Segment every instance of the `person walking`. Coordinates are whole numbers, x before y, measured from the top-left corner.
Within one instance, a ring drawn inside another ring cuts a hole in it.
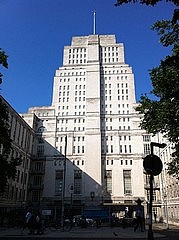
[[[28,209],[25,215],[25,220],[23,225],[22,232],[27,228],[29,229],[29,222],[32,215],[32,213],[31,209]]]
[[[144,225],[143,227],[144,223],[143,219],[144,217],[144,207],[140,204],[143,202],[139,197],[138,200],[135,202],[137,203],[136,210],[136,225],[134,227],[134,232],[136,232],[136,231],[139,227],[139,225],[142,233],[144,230]]]
[[[36,222],[36,233],[37,235],[42,234],[43,234],[42,225],[41,220],[41,216],[39,210],[38,213],[37,212],[35,220]]]
[[[154,218],[156,224],[157,221],[157,215],[154,211]]]

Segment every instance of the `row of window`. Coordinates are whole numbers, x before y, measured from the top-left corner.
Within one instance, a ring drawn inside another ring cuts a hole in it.
[[[74,75],[78,76],[82,76],[86,74],[86,72],[85,71],[81,72],[83,71],[74,71],[73,72],[74,68],[70,69],[64,69],[66,70],[70,70],[68,71],[61,71],[59,75],[62,76],[76,76]],[[116,69],[116,67],[117,66],[113,66],[114,69],[115,67],[115,70],[104,70],[106,71],[101,70],[101,74],[105,74],[103,75],[109,74],[107,75],[114,74],[121,74],[126,73],[129,71],[126,69]],[[121,67],[123,67],[122,65]]]
[[[73,183],[73,194],[81,194],[82,192],[82,171],[80,170],[74,170]],[[132,187],[131,174],[131,170],[123,170],[123,184],[124,194],[132,194]],[[63,185],[63,170],[58,170],[57,172],[56,170],[55,183],[55,193],[56,195],[60,195],[62,193]],[[108,193],[112,193],[112,170],[106,170],[104,174],[104,188]]]
[[[125,135],[123,136],[120,135],[118,136],[120,141],[125,140],[123,141],[128,141],[128,140],[130,141],[131,140],[131,136],[130,135],[128,136]],[[73,140],[74,141],[79,141],[77,142],[84,141],[85,139],[85,137],[84,136],[80,136],[76,137],[74,135]],[[114,136],[106,136],[105,139],[107,141],[112,141],[114,140]],[[58,137],[57,136],[56,141],[64,142],[65,137]],[[104,137],[103,140],[104,142]]]
[[[27,173],[25,173],[19,170],[17,170],[16,179],[17,183],[20,183],[26,185],[27,183]]]
[[[131,129],[130,126],[119,126],[119,130],[124,131],[130,130]],[[75,127],[74,126],[73,131],[84,131],[85,129],[86,128],[82,126],[80,127]],[[68,131],[68,127],[60,127],[62,128],[57,127],[57,131],[63,131],[61,132],[65,131]],[[106,131],[113,130],[114,130],[113,127],[114,126],[106,126]],[[76,111],[75,114],[76,115],[82,115],[81,112],[77,113]],[[85,112],[83,112],[83,115],[85,115]],[[68,115],[67,112],[66,115]],[[71,129],[70,131],[72,131]],[[62,114],[63,116],[63,113]]]
[[[128,95],[121,95],[123,96],[119,95],[117,96],[117,100],[127,100],[128,102],[129,98]],[[102,94],[101,98],[102,102],[103,100],[107,101],[111,101],[112,100],[112,96],[103,96]]]
[[[63,106],[65,105],[61,106],[58,106],[58,110],[66,110],[64,109],[68,110],[69,108],[69,106]],[[75,107],[73,108],[78,109],[85,109],[85,105],[75,105]]]
[[[129,195],[127,194],[131,195],[132,193],[132,187],[131,174],[131,170],[123,170],[123,184],[124,194]],[[112,170],[106,170],[105,173],[104,179],[105,189],[107,192],[111,194],[112,192]]]
[[[128,94],[129,93],[128,89],[124,90],[123,88],[120,92],[119,88],[117,91],[117,94]],[[108,94],[111,95],[112,93],[112,91],[110,90],[105,90],[105,94],[108,95]],[[59,94],[60,96],[60,93]],[[64,95],[65,95],[65,94],[64,93]]]
[[[64,85],[62,86],[63,85],[59,86],[59,91],[64,90],[69,90],[70,85],[69,87],[69,85]],[[78,90],[76,89],[82,90],[80,89],[85,89],[86,86],[84,85],[75,85],[75,89]]]
[[[70,114],[67,112],[58,112],[58,116],[67,116]],[[85,112],[75,112],[74,115],[77,116],[85,116]]]
[[[131,145],[120,145],[119,148],[119,152],[122,153],[132,153],[132,150]],[[114,153],[114,146],[112,145],[105,145],[107,146],[102,146],[102,153],[106,153],[104,152],[109,153]]]
[[[64,102],[69,102],[69,97],[62,97],[64,98],[60,97],[59,100],[59,102],[66,103]],[[84,97],[75,97],[74,100],[76,102],[84,101],[87,99]]]
[[[121,76],[117,75],[116,78],[113,74],[112,76],[107,76],[109,77],[105,76],[101,79],[103,80],[104,78],[105,81],[109,80],[113,80],[114,82],[115,79],[120,80],[127,80],[128,78],[129,77],[125,75],[123,76],[124,75]],[[123,84],[123,83],[122,82],[122,84]],[[106,85],[106,84],[105,83],[105,85]]]
[[[82,171],[80,170],[74,170],[73,179],[73,194],[81,194],[82,190]],[[58,170],[57,172],[56,170],[55,181],[55,195],[60,195],[62,193],[63,183],[63,170]]]
[[[79,131],[85,131],[85,127],[81,127],[83,126],[79,127],[74,127],[73,130],[74,132]],[[67,132],[68,131],[68,127],[64,127],[58,128],[57,126],[57,131],[60,132]],[[71,129],[70,127],[70,131],[73,131]]]
[[[86,48],[81,48],[77,47],[79,48],[71,48],[69,49],[69,53],[78,53],[81,52],[79,53],[86,52]]]
[[[112,108],[114,106],[111,104],[107,105],[106,103],[105,108],[103,104],[101,106],[101,112],[103,113],[105,112],[107,114],[114,114],[114,112],[112,111],[108,111],[108,108]],[[69,108],[68,104],[67,106],[62,105],[64,106],[58,106],[58,110],[65,111],[63,110],[68,110]],[[118,114],[129,114],[129,110],[121,110],[123,111],[118,110],[117,113]],[[75,105],[75,109],[85,109],[85,105]],[[85,115],[85,112],[82,113],[81,110],[79,113],[75,112],[74,115]],[[125,104],[118,104],[119,109],[121,105],[124,109],[125,108],[124,105]],[[129,105],[130,104],[126,104],[127,108]],[[67,114],[68,116],[68,112],[66,112],[66,116]],[[65,113],[62,113],[63,116]]]
[[[109,74],[107,75],[114,74],[112,75],[116,74],[120,74],[123,73],[121,74],[129,72],[125,69],[126,70],[121,69],[121,70],[116,69],[118,70],[114,69],[116,70],[108,70],[107,72],[107,70],[100,72],[103,73],[105,75]],[[116,68],[116,66],[112,66],[115,68]]]
[[[125,83],[123,83],[119,84],[121,83],[117,83],[117,85],[116,85],[118,89],[124,88],[128,88],[128,83],[123,84]],[[111,88],[113,85],[114,84],[105,84],[105,88]],[[102,83],[101,85],[102,89],[104,89],[104,85]]]
[[[9,187],[11,186],[7,185],[6,196],[7,199],[18,201],[23,201],[21,202],[25,201],[26,193],[25,189],[20,189],[22,188],[18,189],[20,188],[13,186]]]
[[[119,153],[123,154],[125,154],[123,153],[128,154],[132,153],[132,149],[131,145],[120,145],[119,148]],[[114,150],[114,145],[102,145],[102,152],[103,154],[107,153],[105,154],[111,153],[109,154],[115,153]],[[73,154],[79,154],[84,153],[85,149],[86,148],[82,145],[77,145],[79,146],[74,145],[73,148]],[[58,146],[60,147],[56,147],[58,148],[60,152],[64,152],[63,151],[64,146]],[[83,139],[82,141],[84,141]]]
[[[132,160],[120,160],[121,165],[132,165]],[[106,165],[113,165],[114,164],[114,160],[113,159],[111,160],[106,160]]]
[[[64,102],[69,102],[69,97],[62,97],[64,98],[60,98],[59,97],[58,102],[66,103]],[[84,97],[76,97],[74,98],[75,102],[79,102],[84,101],[87,99]]]
[[[74,154],[79,153],[84,153],[84,146],[73,146],[73,152]]]
[[[115,51],[118,52],[119,51],[119,47],[117,46],[109,46],[107,47],[102,47],[100,48],[100,52],[102,52],[102,53],[107,51],[107,52],[111,51],[111,52]]]
[[[119,126],[119,130],[130,130],[131,129],[130,126]],[[106,126],[106,130],[108,131],[109,130],[114,130],[112,125],[110,126]]]
[[[108,117],[104,119],[103,120],[102,122],[104,123],[105,120],[107,124],[107,122],[108,122],[112,123],[116,121],[116,120],[120,122],[129,122],[130,120],[130,118],[126,117],[121,118],[117,118],[113,119],[114,118],[108,118]],[[85,123],[85,119],[84,118],[80,118],[76,119],[75,117],[74,122],[75,123]],[[63,123],[67,124],[68,123],[68,119],[57,119],[57,123],[63,124]],[[143,135],[143,140],[144,138],[146,135],[144,136]],[[146,137],[150,137],[150,135],[147,135],[148,136]],[[83,106],[85,106],[84,104]]]
[[[104,63],[112,63],[120,61],[119,60],[119,59],[117,56],[116,58],[112,57],[113,58],[101,58],[101,61]]]
[[[113,56],[111,57],[118,56],[118,52],[111,52],[113,53],[109,52],[102,52],[101,56],[104,57],[109,57]]]
[[[81,53],[79,54],[69,54],[69,59],[73,59],[80,58],[81,59],[82,58],[86,58],[86,53]]]
[[[83,135],[82,137],[78,136],[79,137],[73,137],[73,141],[77,141],[80,142],[85,140],[85,138]],[[65,137],[60,137],[58,138],[57,136],[56,141],[64,142]]]
[[[69,78],[65,79],[67,78],[63,78],[62,80],[62,78],[58,81],[63,82],[70,82],[71,79]],[[78,78],[75,78],[76,83],[78,81],[82,82],[80,81],[85,81],[85,78],[80,78],[82,77]]]
[[[68,64],[82,64],[87,62],[86,59],[79,59],[81,60],[75,59],[76,60],[72,59],[74,60],[70,60],[69,59]]]
[[[19,119],[13,116],[14,115],[9,115],[9,119],[11,132],[10,134],[11,138],[12,139],[14,143],[18,144],[20,147],[25,148],[26,148],[26,151],[29,151],[31,142],[33,137],[31,133],[26,127],[26,126],[22,124],[23,123],[17,120]]]
[[[75,68],[72,68],[71,70],[67,72],[68,71],[60,72],[60,76],[74,76],[74,75],[78,76],[82,76],[86,74],[86,72],[85,71],[81,72],[83,71],[75,71],[74,73],[73,69]],[[64,79],[63,79],[64,81],[66,80]]]
[[[124,140],[125,141],[129,140],[130,141],[131,140],[131,136],[130,135],[128,136],[125,135],[123,136],[120,135],[118,136],[120,141]],[[114,140],[114,136],[106,136],[105,139],[107,141],[113,141]]]
[[[129,108],[129,104],[126,104],[122,103],[124,104],[119,104],[117,105],[119,109],[120,108]],[[105,104],[105,108],[112,108],[113,105],[111,104]],[[104,107],[103,103],[102,106],[103,107]]]

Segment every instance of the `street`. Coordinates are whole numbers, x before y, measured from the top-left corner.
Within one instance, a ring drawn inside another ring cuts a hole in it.
[[[103,227],[99,228],[93,227],[91,228],[72,228],[71,231],[67,232],[59,230],[55,231],[51,231],[49,230],[42,235],[28,235],[28,231],[22,232],[20,228],[12,228],[0,229],[0,240],[12,240],[16,239],[21,240],[33,240],[31,239],[40,240],[44,239],[47,240],[53,240],[57,239],[64,240],[80,240],[78,239],[85,240],[97,240],[101,239],[110,240],[116,240],[114,239],[125,240],[129,239],[138,240],[148,240],[148,229],[143,232],[139,230],[135,232],[133,228],[129,227],[128,228],[114,227]],[[179,227],[171,226],[170,225],[170,229],[165,229],[165,226],[161,224],[155,224],[153,231],[154,236],[154,240],[179,240]]]

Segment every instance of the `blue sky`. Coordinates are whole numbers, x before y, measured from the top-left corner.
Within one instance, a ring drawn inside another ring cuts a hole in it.
[[[12,106],[19,113],[27,112],[28,108],[34,106],[46,106],[51,104],[53,82],[53,78],[57,69],[62,65],[63,47],[71,44],[72,36],[79,36],[88,35],[93,33],[93,11],[96,10],[96,34],[116,34],[117,42],[124,43],[125,49],[125,62],[132,66],[135,77],[136,97],[138,101],[142,93],[148,93],[151,89],[151,84],[148,71],[159,64],[164,57],[170,53],[170,49],[162,47],[159,43],[159,38],[156,32],[150,29],[152,24],[158,20],[167,19],[171,19],[173,11],[175,7],[172,3],[166,3],[163,1],[154,7],[137,4],[126,4],[120,7],[114,7],[115,0],[23,0],[0,0],[0,46],[6,53],[9,57],[8,59],[9,67],[7,70],[0,67],[0,70],[4,75],[1,87],[1,94]]]

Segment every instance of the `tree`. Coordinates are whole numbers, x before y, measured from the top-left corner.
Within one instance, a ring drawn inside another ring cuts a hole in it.
[[[163,133],[174,146],[174,151],[172,155],[173,157],[171,161],[168,166],[168,173],[179,178],[178,171],[179,173],[179,26],[178,22],[179,18],[179,11],[177,8],[174,12],[172,20],[164,20],[156,22],[152,27],[152,30],[156,30],[160,38],[160,43],[165,47],[172,47],[171,55],[166,57],[165,59],[161,61],[159,66],[153,69],[149,72],[152,83],[153,90],[149,93],[154,96],[150,97],[146,94],[141,96],[139,103],[140,103],[136,110],[144,116],[140,126],[149,133],[156,134],[160,132]],[[141,0],[140,3],[148,5],[155,5],[158,1],[147,1]],[[118,6],[123,3],[136,2],[138,1],[122,1],[118,0],[116,4]],[[179,1],[171,0],[175,5],[179,5]]]
[[[129,3],[133,2],[131,3],[136,3],[138,2],[142,4],[148,5],[152,5],[153,6],[157,4],[157,3],[161,1],[162,0],[117,0],[115,4],[115,6],[119,6],[123,4]],[[176,6],[179,5],[179,4],[178,0],[166,0],[166,2],[173,2]]]
[[[1,97],[0,99],[0,168],[1,172],[0,177],[0,192],[2,193],[5,191],[7,182],[9,178],[15,179],[16,173],[16,166],[20,163],[18,159],[16,159],[10,158],[11,148],[11,143],[9,126],[8,121],[8,111],[7,107],[3,101]],[[0,49],[0,63],[3,67],[8,68],[8,65],[7,60],[8,56],[5,53],[5,52]],[[2,76],[3,76],[0,72],[0,85],[2,82]]]
[[[6,55],[4,51],[2,51],[1,47],[0,49],[0,65],[1,63],[3,67],[8,68],[8,65],[7,60],[8,56]],[[0,85],[2,82],[2,78],[3,76],[0,72]]]

